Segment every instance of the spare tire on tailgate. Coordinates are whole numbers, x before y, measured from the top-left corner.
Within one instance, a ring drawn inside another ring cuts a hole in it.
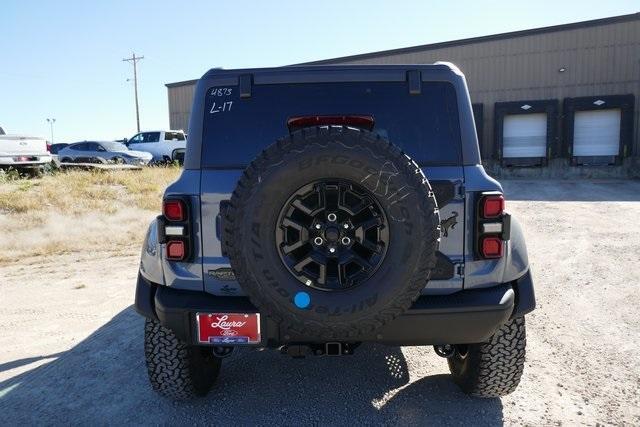
[[[244,171],[225,211],[223,245],[240,285],[260,311],[279,323],[282,331],[317,339],[348,339],[370,334],[408,309],[425,286],[434,267],[440,234],[438,209],[430,184],[416,163],[394,145],[372,132],[344,126],[323,126],[298,130],[264,150]]]

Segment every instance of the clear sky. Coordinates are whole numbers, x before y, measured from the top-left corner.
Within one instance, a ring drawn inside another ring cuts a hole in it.
[[[640,11],[639,0],[527,1],[504,0],[487,2],[454,0],[444,1],[348,1],[175,1],[152,0],[128,1],[54,1],[0,0],[0,123],[7,131],[49,136],[48,117],[56,118],[53,137],[56,142],[131,137],[135,132],[135,113],[133,100],[132,65],[121,60],[134,52],[145,57],[138,65],[142,129],[167,128],[168,116],[166,83],[197,78],[211,67],[229,68],[275,66],[348,55],[607,17]]]

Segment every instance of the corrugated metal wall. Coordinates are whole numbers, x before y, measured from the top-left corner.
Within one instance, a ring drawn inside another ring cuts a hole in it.
[[[175,130],[183,130],[187,131],[190,113],[191,111],[195,87],[195,82],[191,82],[188,84],[168,87],[169,119],[170,117],[170,129]]]
[[[638,106],[640,91],[640,20],[628,22],[499,40],[456,46],[413,53],[391,55],[359,60],[331,61],[337,64],[383,64],[430,63],[441,60],[455,63],[466,75],[473,103],[484,103],[484,142],[483,157],[489,157],[493,148],[493,106],[495,102],[549,99],[562,99],[566,97],[615,95],[633,93],[636,97],[635,120],[635,153],[640,154],[638,143],[638,124],[640,113]],[[559,68],[565,68],[566,72],[559,72]]]
[[[467,77],[473,103],[484,103],[484,138],[483,157],[489,157],[493,149],[493,107],[495,102],[548,99],[562,99],[566,97],[635,94],[634,154],[640,155],[639,139],[640,57],[640,19],[630,21],[501,39],[484,41],[435,49],[427,47],[422,51],[406,53],[385,53],[370,55],[366,58],[346,58],[327,61],[322,63],[341,64],[415,64],[432,63],[439,60],[452,62],[459,66]],[[169,87],[169,109],[172,128],[186,128],[193,94],[193,85]]]

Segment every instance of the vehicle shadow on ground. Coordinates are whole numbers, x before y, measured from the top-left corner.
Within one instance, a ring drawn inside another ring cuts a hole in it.
[[[69,351],[61,353],[57,359],[0,383],[0,412],[6,424],[15,425],[20,422],[54,424],[125,423],[158,424],[291,424],[416,423],[456,424],[469,422],[494,425],[502,423],[502,405],[499,399],[475,399],[462,394],[446,375],[427,376],[409,383],[409,373],[406,360],[400,348],[371,345],[362,345],[353,356],[292,359],[269,350],[263,351],[244,350],[224,361],[221,375],[215,388],[207,397],[187,402],[173,402],[152,392],[147,380],[142,347],[143,321],[130,306]]]
[[[61,356],[65,352],[61,352],[43,356],[38,356],[19,359],[4,363],[0,364],[0,372],[2,372],[13,369],[36,362],[41,360],[48,359],[53,359]]]
[[[596,202],[607,201],[640,201],[640,181],[634,180],[599,180],[578,179],[574,180],[501,180],[507,201],[513,200],[522,201],[590,201]]]

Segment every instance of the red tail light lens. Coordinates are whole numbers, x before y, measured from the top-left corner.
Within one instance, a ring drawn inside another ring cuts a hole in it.
[[[186,218],[186,209],[183,201],[174,199],[168,199],[163,201],[163,214],[167,220],[172,221],[184,221]]]
[[[166,245],[166,253],[167,259],[172,260],[181,260],[185,258],[185,245],[183,241],[169,241]]]
[[[498,237],[493,236],[489,237],[483,237],[481,240],[481,250],[483,258],[498,258],[502,257],[503,251],[503,241]]]
[[[165,243],[165,258],[170,261],[183,261],[191,260],[194,248],[192,243],[191,222],[189,211],[190,203],[187,197],[172,196],[172,198],[163,199],[163,218],[159,218],[159,224],[158,233],[160,242]]]
[[[307,116],[293,117],[288,120],[287,125],[290,132],[304,127],[315,126],[338,125],[352,126],[369,130],[372,130],[374,126],[374,119],[372,116],[356,115],[351,115],[347,116]]]
[[[505,205],[505,201],[503,195],[490,195],[484,197],[482,204],[482,216],[485,218],[495,218],[501,215],[504,211]]]
[[[51,153],[51,144],[47,142],[46,144],[46,148],[47,152]]]

